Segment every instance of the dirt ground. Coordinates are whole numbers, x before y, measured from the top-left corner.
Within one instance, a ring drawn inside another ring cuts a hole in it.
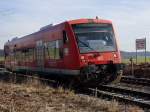
[[[144,64],[134,65],[136,64],[133,65],[134,71],[134,75],[133,76],[137,77],[138,79],[138,77],[141,78],[149,78],[150,80],[150,64]],[[126,65],[125,69],[124,70],[124,75],[128,75],[132,76],[132,68],[131,65]]]
[[[143,110],[137,107],[129,106],[128,105],[125,107],[126,106],[120,104],[116,101],[108,101],[93,97],[88,97],[90,96],[76,94],[72,91],[67,89],[63,89],[62,87],[56,88],[49,87],[43,84],[39,83],[39,81],[29,81],[28,83],[18,84],[2,82],[1,80],[0,85],[0,112],[124,112],[126,108],[126,112],[143,112]]]

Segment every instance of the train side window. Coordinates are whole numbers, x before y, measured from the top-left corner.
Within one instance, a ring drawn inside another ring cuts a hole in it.
[[[48,43],[44,43],[44,53],[45,59],[50,59],[49,51],[48,47]]]
[[[63,42],[64,44],[68,43],[68,37],[66,31],[63,30]]]
[[[62,48],[63,44],[63,40],[61,39],[57,40],[56,41],[56,45],[55,49],[56,47],[55,52],[55,59],[59,59],[63,58],[63,49]]]
[[[24,56],[25,62],[28,62],[29,61],[28,56],[29,58],[29,49],[24,49]]]
[[[52,42],[48,42],[47,44],[46,53],[47,51],[46,55],[47,53],[47,58],[50,59],[55,59],[54,53],[55,49],[55,41],[50,41]]]
[[[29,49],[28,54],[28,59],[31,63],[33,60],[33,49]]]
[[[19,52],[17,51],[15,51],[14,56],[16,61],[20,60],[19,59]]]
[[[64,56],[63,53],[63,40],[61,40],[63,39],[59,40],[59,56],[61,60]]]
[[[10,50],[8,46],[4,46],[4,51],[5,57],[9,56],[9,54]]]
[[[63,43],[63,41],[62,40],[57,40],[53,41],[50,42],[46,43],[45,44],[45,55],[46,59],[59,59],[63,57],[61,53],[62,49],[61,51]]]
[[[16,59],[17,57],[17,60],[24,62],[32,62],[34,58],[34,49],[24,49],[20,51],[17,51],[16,55],[17,55]]]
[[[54,54],[55,56],[54,55],[55,59],[59,59],[60,58],[59,53],[59,40],[56,40],[55,43],[55,52]]]

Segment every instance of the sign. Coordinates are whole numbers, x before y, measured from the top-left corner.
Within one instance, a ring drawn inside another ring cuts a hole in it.
[[[144,39],[136,39],[136,48],[137,50],[141,50],[146,49],[146,38],[142,38]]]
[[[146,62],[146,38],[141,38],[143,39],[136,39],[136,65],[137,63],[137,51],[140,50],[145,50],[145,64]]]

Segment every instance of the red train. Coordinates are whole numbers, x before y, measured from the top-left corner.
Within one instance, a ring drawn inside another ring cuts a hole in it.
[[[7,42],[4,47],[5,55],[5,66],[6,68],[15,72],[25,72],[29,71],[32,72],[36,72],[46,74],[50,76],[62,76],[66,78],[68,77],[72,77],[84,82],[91,80],[106,83],[111,82],[117,80],[121,77],[122,73],[122,67],[120,53],[117,43],[114,28],[111,21],[99,19],[80,19],[68,21],[62,23],[57,25],[49,25],[40,29],[40,31],[34,33],[20,38],[16,38],[11,41]]]

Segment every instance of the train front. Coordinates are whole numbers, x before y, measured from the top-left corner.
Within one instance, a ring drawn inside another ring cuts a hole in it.
[[[100,83],[108,83],[117,82],[121,79],[123,66],[122,67],[120,52],[118,47],[114,29],[112,24],[111,21],[96,19],[91,19],[89,20],[83,20],[79,22],[79,20],[77,24],[72,24],[72,26],[77,43],[78,49],[79,49],[80,61],[80,70],[81,72],[80,79],[83,81],[81,82],[92,81]]]

